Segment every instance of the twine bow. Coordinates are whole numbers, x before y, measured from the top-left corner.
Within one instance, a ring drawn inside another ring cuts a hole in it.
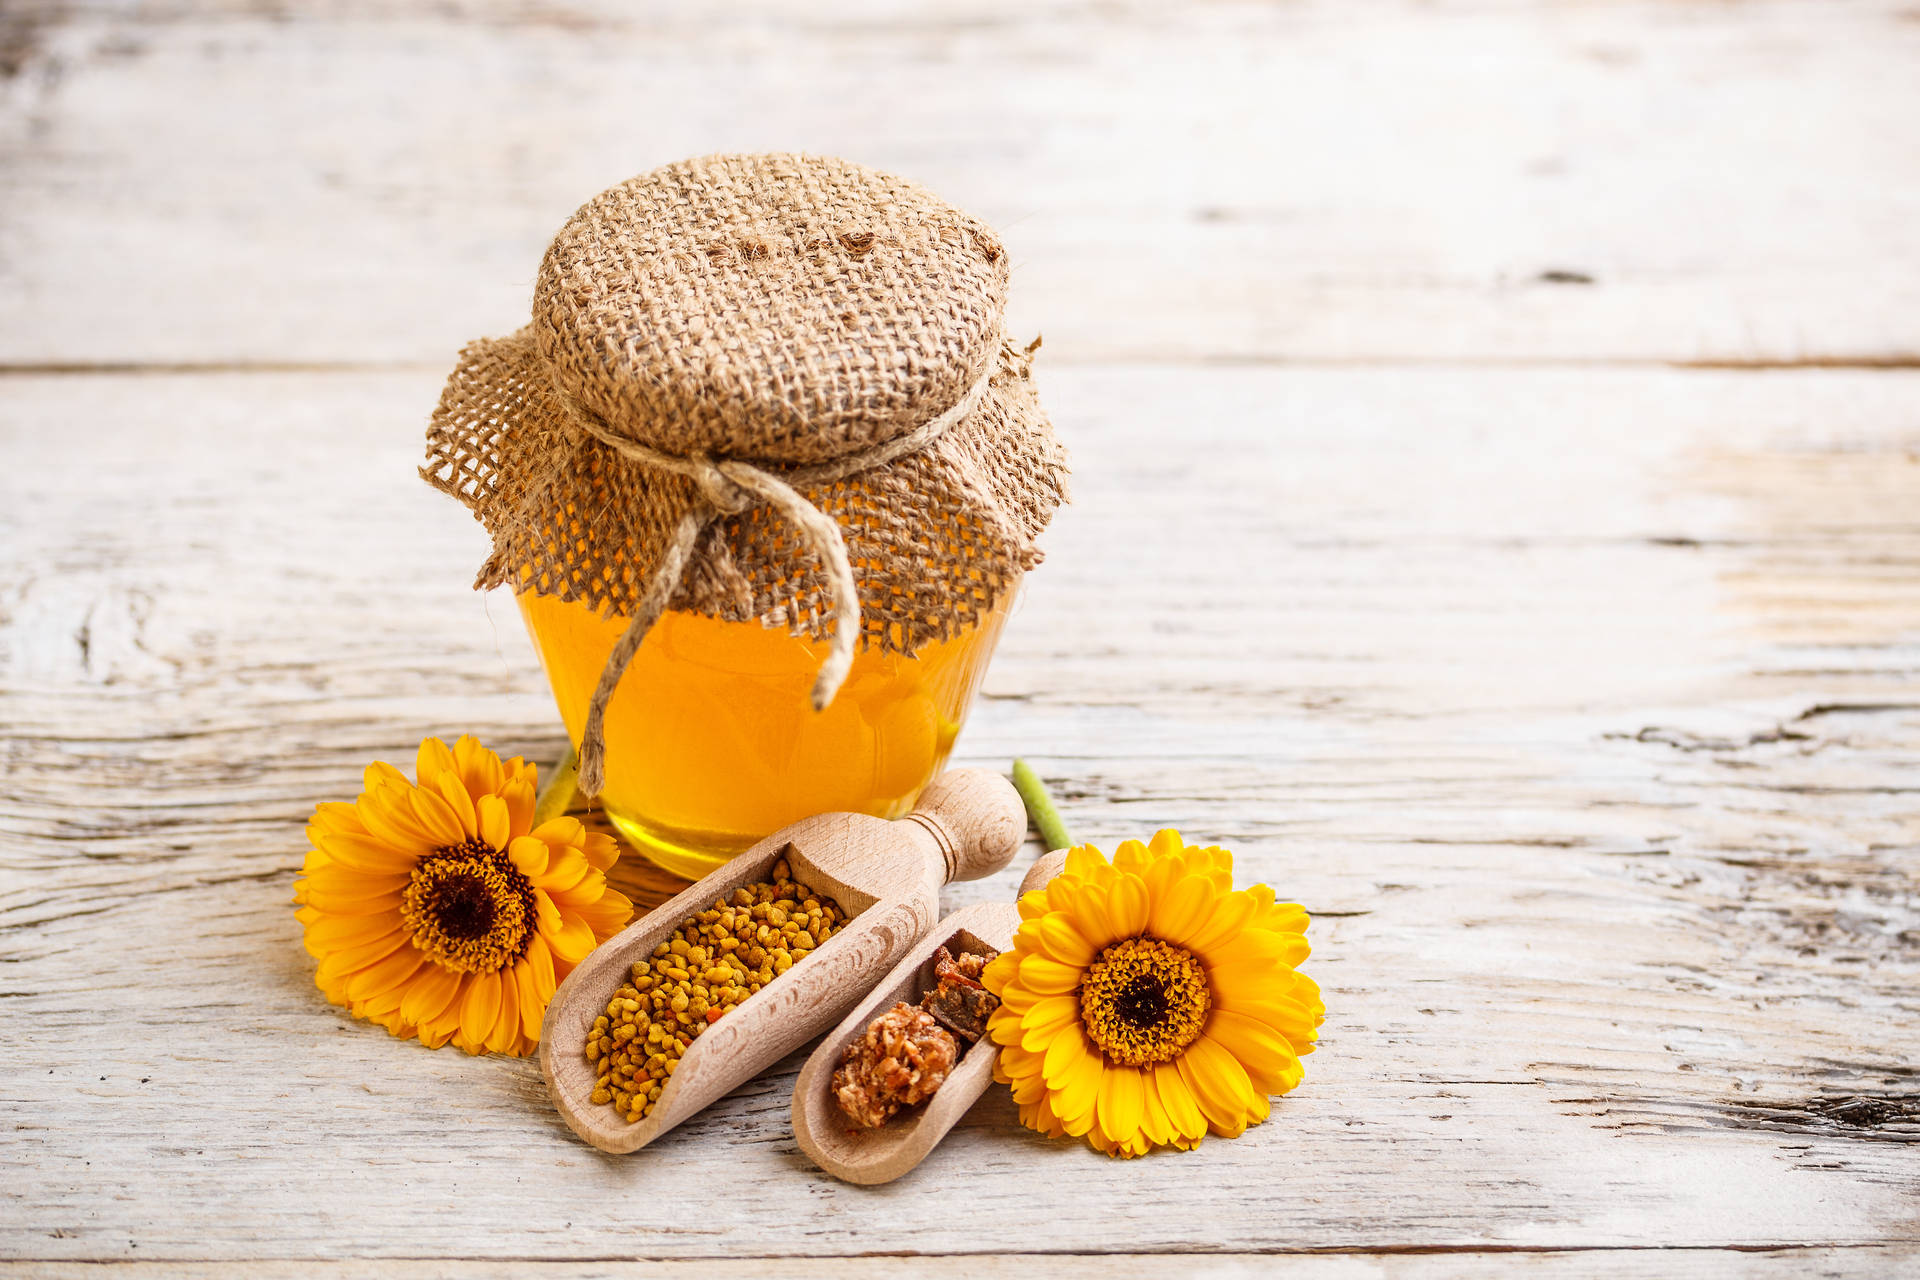
[[[624,457],[694,479],[701,498],[681,518],[623,633],[611,650],[591,698],[580,747],[579,786],[583,795],[596,795],[604,784],[604,718],[607,705],[636,652],[678,588],[697,541],[713,522],[765,503],[780,512],[802,533],[826,572],[834,618],[829,654],[819,670],[810,697],[815,711],[824,710],[833,700],[851,668],[860,627],[860,609],[856,585],[839,525],[798,492],[803,487],[832,483],[922,450],[971,413],[987,390],[995,365],[991,364],[954,406],[905,434],[825,462],[796,467],[747,460],[664,453],[616,433],[599,417],[562,391],[559,397],[573,421],[583,430]]]

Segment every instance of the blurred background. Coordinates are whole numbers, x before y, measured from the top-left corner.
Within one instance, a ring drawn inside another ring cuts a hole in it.
[[[664,162],[720,150],[811,150],[839,154],[916,179],[1000,227],[1015,252],[1015,325],[1043,331],[1057,360],[1727,364],[1898,363],[1920,347],[1920,129],[1914,125],[1920,10],[1877,0],[1586,0],[1298,0],[1288,3],[893,3],[692,5],[434,0],[8,1],[0,11],[0,354],[10,365],[444,363],[463,339],[521,324],[544,241],[591,193]]]

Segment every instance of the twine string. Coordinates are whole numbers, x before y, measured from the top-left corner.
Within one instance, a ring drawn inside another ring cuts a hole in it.
[[[923,450],[973,411],[987,391],[995,366],[993,362],[953,407],[902,435],[823,462],[799,466],[663,452],[616,433],[605,421],[563,391],[558,396],[575,424],[623,457],[693,479],[700,498],[681,518],[628,623],[608,657],[591,698],[579,752],[579,786],[583,795],[596,796],[604,784],[604,719],[607,706],[637,651],[679,586],[697,542],[713,522],[763,504],[779,512],[802,534],[825,573],[834,615],[829,651],[817,674],[810,698],[816,712],[830,705],[850,670],[860,630],[858,590],[839,525],[800,493],[800,488],[830,484]]]

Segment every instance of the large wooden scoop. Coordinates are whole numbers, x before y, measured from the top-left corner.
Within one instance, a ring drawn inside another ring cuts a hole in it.
[[[878,1128],[866,1129],[853,1125],[834,1098],[830,1080],[848,1045],[863,1034],[873,1020],[899,1002],[912,1004],[933,987],[935,953],[942,945],[955,955],[968,950],[980,955],[982,944],[996,952],[1010,949],[1021,919],[1014,902],[989,902],[965,907],[942,920],[819,1045],[799,1074],[791,1107],[793,1130],[802,1149],[821,1169],[846,1182],[872,1185],[894,1180],[916,1167],[990,1085],[998,1047],[985,1038],[969,1047],[934,1096],[922,1105],[900,1113]],[[1021,893],[1044,887],[1066,865],[1065,849],[1040,857],[1024,878]]]
[[[574,1131],[597,1148],[617,1154],[636,1150],[717,1100],[833,1024],[934,925],[942,883],[991,875],[1008,864],[1024,840],[1027,817],[1012,784],[994,773],[967,770],[944,773],[928,787],[912,815],[895,822],[847,812],[814,816],[774,833],[650,913],[593,951],[559,986],[543,1022],[539,1058],[555,1106]],[[775,861],[788,858],[794,878],[837,902],[852,917],[844,929],[708,1028],[685,1052],[648,1116],[631,1124],[610,1106],[591,1101],[597,1074],[584,1055],[586,1035],[636,961],[646,959],[688,919],[744,885],[768,879]]]

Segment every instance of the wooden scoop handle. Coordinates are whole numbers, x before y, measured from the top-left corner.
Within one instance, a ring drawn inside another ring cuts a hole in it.
[[[1009,780],[991,771],[969,769],[944,772],[928,786],[908,820],[918,825],[933,838],[945,863],[945,882],[972,880],[988,876],[1008,866],[1024,842],[1028,822],[1023,804]]]
[[[865,1033],[872,1020],[898,1002],[912,1003],[934,985],[934,951],[943,945],[955,951],[1010,948],[1021,919],[1015,904],[1000,902],[975,903],[945,918],[906,953],[902,960],[820,1044],[799,1074],[791,1106],[793,1129],[802,1151],[825,1171],[844,1181],[864,1185],[882,1184],[904,1175],[922,1161],[989,1086],[999,1050],[990,1040],[971,1045],[931,1100],[873,1130],[853,1126],[839,1108],[833,1091],[833,1075],[849,1045]],[[1043,888],[1065,865],[1065,849],[1041,856],[1023,879],[1022,892]]]

